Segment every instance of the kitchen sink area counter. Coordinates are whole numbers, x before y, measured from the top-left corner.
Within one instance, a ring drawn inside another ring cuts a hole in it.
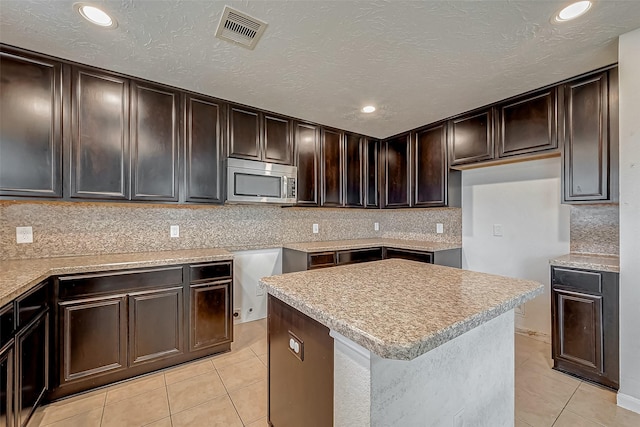
[[[51,276],[100,271],[108,271],[150,267],[167,265],[232,260],[234,254],[224,249],[215,248],[211,249],[201,249],[131,253],[79,256],[0,261],[0,270],[2,274],[0,278],[0,306],[1,306],[27,291],[32,287]]]
[[[388,239],[383,238],[373,239],[363,239],[341,240],[310,242],[301,242],[284,244],[282,248],[295,250],[310,253],[328,251],[345,250],[380,247],[390,247],[404,249],[434,252],[455,249],[459,249],[462,247],[461,243],[435,242],[419,240]]]
[[[549,264],[557,266],[568,267],[591,270],[620,273],[620,260],[619,256],[611,255],[573,253],[550,259]]]

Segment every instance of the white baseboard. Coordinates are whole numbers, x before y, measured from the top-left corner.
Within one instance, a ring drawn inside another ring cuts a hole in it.
[[[617,405],[623,408],[634,412],[640,414],[640,399],[625,394],[617,393]]]
[[[538,331],[515,327],[515,332],[521,335],[526,336],[530,338],[550,344],[551,342],[551,335]]]

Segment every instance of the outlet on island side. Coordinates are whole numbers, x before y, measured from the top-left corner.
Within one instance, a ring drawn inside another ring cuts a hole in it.
[[[16,227],[16,243],[20,244],[27,243],[33,243],[33,231],[31,226],[25,226],[21,227]]]

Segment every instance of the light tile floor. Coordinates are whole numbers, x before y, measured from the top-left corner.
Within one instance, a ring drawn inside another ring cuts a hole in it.
[[[636,427],[640,426],[640,415],[616,406],[616,393],[607,389],[599,387],[551,369],[553,365],[550,344],[545,343],[516,333],[515,342],[515,427],[578,427],[623,426]]]
[[[29,427],[92,427],[107,426],[128,427],[147,426],[151,427],[248,426],[253,427],[266,426],[267,402],[267,357],[266,320],[235,325],[232,352],[203,359],[161,372],[60,401],[37,409],[29,423]]]
[[[266,426],[267,364],[266,320],[235,325],[235,340],[229,353],[200,360],[155,374],[61,401],[38,408],[28,427],[50,427],[147,426],[151,427],[248,426]],[[515,427],[557,427],[640,426],[640,416],[617,406],[615,393],[552,370],[550,345],[516,333],[515,376],[516,388]]]

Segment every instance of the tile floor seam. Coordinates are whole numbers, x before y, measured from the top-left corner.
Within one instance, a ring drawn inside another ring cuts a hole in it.
[[[100,427],[102,426],[104,417],[106,398],[106,392],[105,395],[105,402],[103,402],[100,420]]]
[[[165,378],[165,393],[166,395],[169,412],[169,420],[171,427],[173,427],[173,422],[171,409],[169,395],[168,389],[168,385],[166,383],[166,376]]]
[[[585,418],[583,415],[578,413],[574,411],[569,408],[567,408],[562,412],[569,412],[581,418],[586,419],[592,423],[596,424],[603,427],[608,427],[607,424],[604,424],[597,420],[589,418]]]
[[[240,416],[238,409],[232,398],[226,385],[222,379],[219,374],[218,374],[221,380],[221,382],[226,392],[226,394],[230,401],[235,411],[243,426],[245,426],[244,422]]]
[[[554,421],[551,427],[555,426],[555,425],[560,417],[567,407],[567,406],[579,388],[582,383],[582,380],[575,389],[572,394],[569,398],[565,403],[562,409]]]

